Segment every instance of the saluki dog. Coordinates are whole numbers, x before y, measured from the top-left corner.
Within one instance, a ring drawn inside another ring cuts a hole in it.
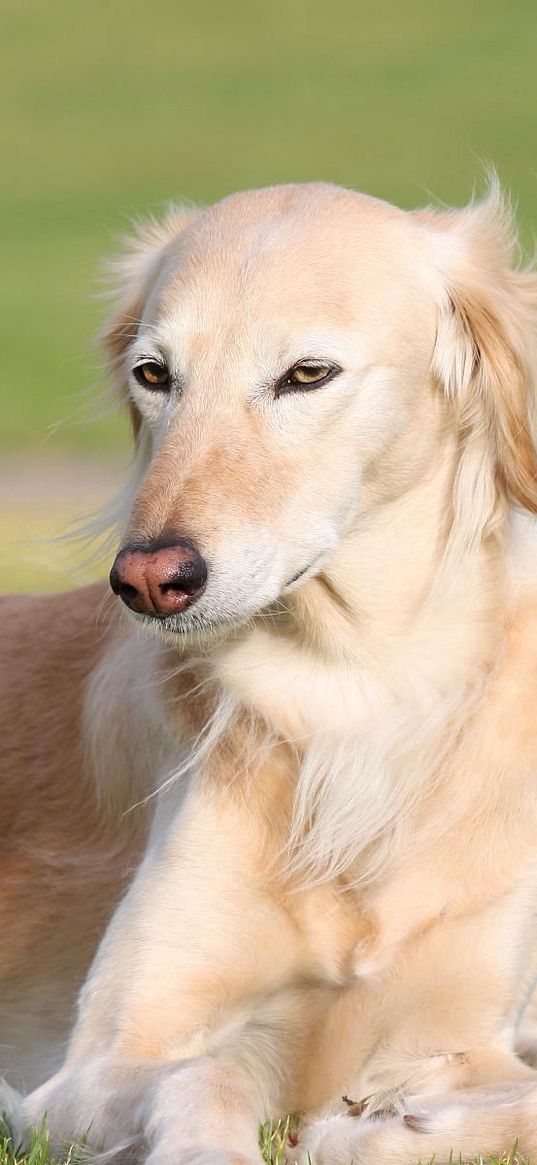
[[[537,965],[537,463],[532,429],[537,369],[537,274],[520,263],[510,209],[493,179],[487,197],[460,210],[407,211],[329,184],[288,185],[233,195],[207,209],[178,208],[140,229],[114,267],[114,307],[104,338],[116,385],[131,414],[135,444],[133,480],[110,516],[119,532],[109,602],[101,584],[70,593],[3,600],[1,875],[0,1040],[4,1108],[19,1133],[46,1117],[55,1153],[82,1137],[89,1153],[160,1165],[252,1165],[259,1161],[258,1122],[292,1111],[303,1119],[288,1148],[289,1160],[334,1165],[391,1165],[510,1149],[537,1155],[537,1074],[532,1066],[531,998]]]

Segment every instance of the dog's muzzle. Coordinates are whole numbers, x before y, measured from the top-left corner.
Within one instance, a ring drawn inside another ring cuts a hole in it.
[[[154,542],[145,545],[139,543],[127,545],[118,553],[110,574],[110,584],[113,591],[134,613],[161,618],[182,612],[199,598],[205,589],[208,575],[207,565],[194,543],[187,539],[179,539],[171,545]]]

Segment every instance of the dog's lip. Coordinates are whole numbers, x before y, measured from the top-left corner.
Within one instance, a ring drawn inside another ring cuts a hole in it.
[[[292,578],[287,581],[286,586],[287,587],[292,585],[296,582],[301,578],[303,574],[305,574],[311,564],[308,564],[297,572]]]
[[[285,589],[295,584],[305,574],[314,568],[322,559],[324,557],[325,551],[321,551],[292,577],[292,578],[287,581],[284,588]]]
[[[186,636],[190,634],[196,634],[200,635],[213,633],[239,625],[239,620],[222,618],[218,620],[183,618],[179,615],[173,615],[163,616],[138,613],[129,609],[128,615],[136,621],[138,625],[156,628],[160,627],[164,632],[180,636]]]

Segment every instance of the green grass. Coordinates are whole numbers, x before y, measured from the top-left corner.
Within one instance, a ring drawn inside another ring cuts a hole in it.
[[[42,1128],[34,1133],[29,1153],[23,1154],[15,1148],[7,1129],[4,1134],[0,1131],[0,1165],[58,1165],[51,1156],[46,1130]],[[287,1132],[292,1118],[276,1122],[268,1122],[260,1128],[260,1147],[266,1165],[284,1165]],[[492,1157],[476,1158],[475,1165],[529,1165],[529,1163],[514,1151],[501,1158]],[[65,1158],[66,1165],[74,1165],[84,1157],[74,1145]],[[452,1165],[457,1165],[455,1158]]]
[[[493,162],[518,197],[527,237],[536,202],[534,83],[537,8],[532,0],[503,1],[377,0],[317,0],[199,0],[159,0],[151,7],[126,0],[77,5],[67,0],[44,6],[40,0],[3,0],[0,79],[3,112],[0,217],[2,227],[0,444],[5,448],[115,448],[125,435],[118,419],[86,424],[101,378],[98,358],[89,345],[102,311],[92,296],[99,263],[133,215],[157,209],[171,197],[208,201],[236,188],[280,181],[331,178],[411,206],[428,200],[431,194],[455,203],[467,199],[482,158]],[[49,427],[66,418],[66,423],[49,436]]]
[[[0,1117],[0,1165],[57,1165],[51,1155],[48,1136],[44,1128],[35,1131],[32,1137],[29,1151],[24,1153],[16,1147],[8,1130]],[[79,1151],[74,1145],[65,1158],[65,1165],[73,1165],[80,1155]]]

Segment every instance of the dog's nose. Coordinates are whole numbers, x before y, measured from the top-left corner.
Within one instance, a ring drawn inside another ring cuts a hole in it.
[[[207,564],[193,543],[187,540],[180,540],[170,545],[127,546],[118,553],[110,574],[110,584],[112,589],[130,609],[137,613],[161,617],[181,612],[197,600],[205,588],[207,580]]]

